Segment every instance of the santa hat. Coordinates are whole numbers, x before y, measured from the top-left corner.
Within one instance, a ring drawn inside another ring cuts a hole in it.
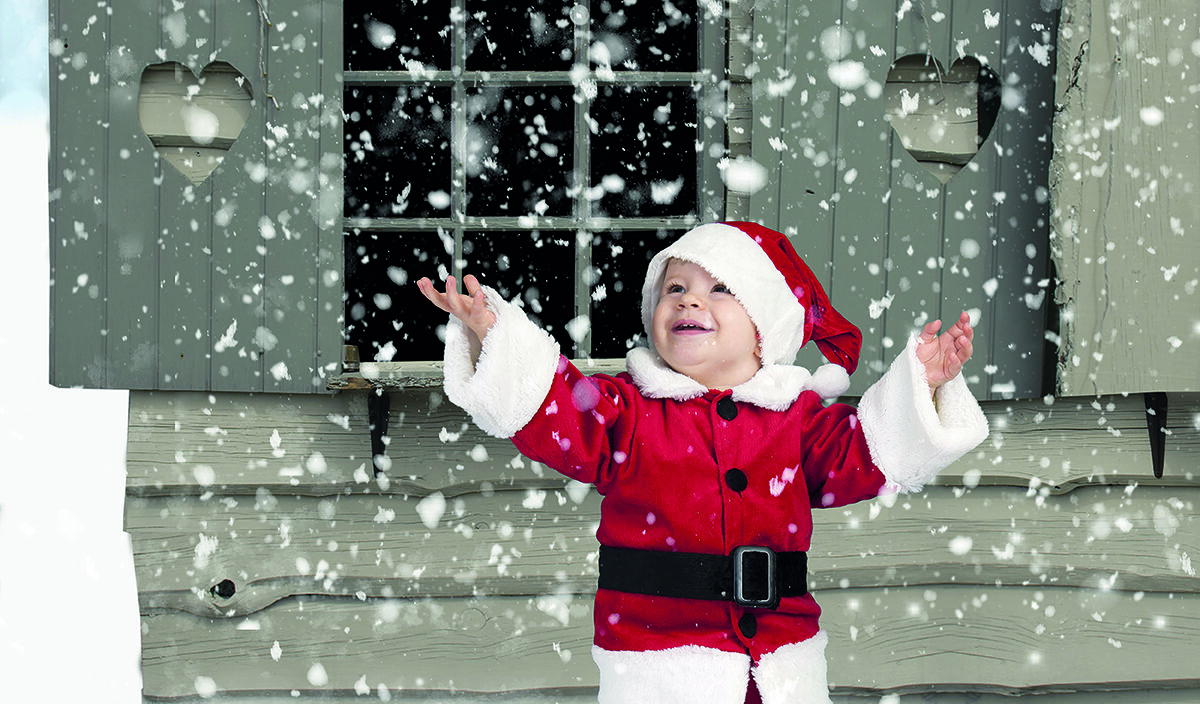
[[[837,386],[848,387],[848,376],[858,364],[862,338],[859,330],[834,309],[819,282],[783,234],[751,222],[728,222],[700,225],[654,256],[649,265],[643,289],[642,312],[644,327],[653,346],[652,317],[660,297],[663,278],[668,263],[672,258],[696,263],[726,285],[743,306],[760,334],[763,366],[793,364],[798,350],[811,339],[830,363],[819,368],[814,376],[840,376]]]

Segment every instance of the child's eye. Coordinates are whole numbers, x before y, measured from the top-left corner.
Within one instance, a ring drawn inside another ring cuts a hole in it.
[[[718,293],[730,293],[729,289],[723,284],[719,283],[713,286],[712,291]]]
[[[682,285],[677,283],[673,283],[666,286],[666,293],[681,293],[685,290]]]

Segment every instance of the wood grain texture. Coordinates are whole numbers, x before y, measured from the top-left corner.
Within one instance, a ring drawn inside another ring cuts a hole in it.
[[[195,695],[198,677],[221,693],[301,690],[348,694],[358,686],[442,693],[560,691],[595,687],[595,671],[589,657],[592,625],[587,597],[560,592],[518,597],[359,600],[299,597],[244,619],[218,621],[173,611],[143,614],[143,676],[147,696],[176,697]],[[831,640],[828,652],[831,682],[837,692],[923,692],[981,691],[1034,694],[1061,690],[1200,686],[1192,661],[1178,654],[1200,636],[1200,621],[1189,600],[1150,592],[1136,599],[1123,592],[1029,587],[983,590],[977,587],[945,586],[930,591],[834,590],[819,594]]]
[[[260,492],[257,497],[129,499],[126,526],[132,538],[142,608],[180,610],[214,618],[240,618],[297,594],[389,596],[511,596],[554,592],[590,593],[595,590],[599,496],[581,484],[568,490],[550,488],[477,493],[450,500],[440,515],[423,500],[386,494],[341,496],[318,500]],[[1200,590],[1189,556],[1200,555],[1200,525],[1193,497],[1174,489],[1141,488],[1129,493],[1105,487],[1084,488],[1064,498],[993,487],[965,491],[939,487],[922,495],[816,512],[813,546],[809,553],[810,585],[816,591],[840,588],[904,588],[948,584],[1047,586],[1191,593]],[[220,596],[212,588],[229,579],[237,593]]]
[[[1061,394],[1192,390],[1200,387],[1196,333],[1187,321],[1195,320],[1197,282],[1200,278],[1200,241],[1188,227],[1200,220],[1200,200],[1194,196],[1200,185],[1200,145],[1194,123],[1200,104],[1196,91],[1180,92],[1180,76],[1196,76],[1200,59],[1190,47],[1195,35],[1175,28],[1200,24],[1200,6],[1190,0],[1155,0],[1148,2],[1073,0],[1064,3],[1055,99],[1054,142],[1050,192],[1054,203],[1052,248],[1061,281],[1057,302],[1063,307],[1063,345],[1059,367]],[[1149,58],[1175,56],[1173,62]]]
[[[138,392],[131,394],[127,454],[127,490],[134,495],[200,494],[211,491],[252,496],[261,486],[275,493],[322,496],[361,491],[378,485],[371,473],[366,392],[349,392],[333,396],[308,396]],[[992,435],[982,446],[944,471],[936,483],[947,486],[999,485],[1064,493],[1088,484],[1198,486],[1197,457],[1200,453],[1200,431],[1193,419],[1200,410],[1200,395],[1172,394],[1169,398],[1164,478],[1153,479],[1144,405],[1141,396],[984,403]],[[529,469],[509,442],[486,436],[436,388],[393,393],[388,454],[393,464],[386,477],[390,492],[421,497],[438,490],[451,497],[476,490],[484,481],[498,487],[546,487],[537,470]]]
[[[420,691],[415,692],[386,690],[386,694],[375,688],[369,695],[395,702],[420,702],[424,704],[595,704],[596,696],[594,689],[585,688],[578,692],[565,693],[552,690],[544,690],[533,693],[461,693],[441,695]],[[1036,704],[1194,704],[1200,700],[1200,690],[1194,689],[1098,691],[1078,693],[1041,693],[1036,700]],[[1012,695],[981,693],[918,693],[905,695],[900,701],[904,704],[1014,704]],[[877,693],[834,693],[831,697],[832,704],[878,704],[883,701]],[[285,695],[237,695],[237,704],[279,704],[293,699],[290,692]],[[356,692],[339,694],[322,693],[317,700],[326,704],[361,702],[364,695]],[[191,702],[211,701],[196,696],[181,698],[146,697],[145,702]]]

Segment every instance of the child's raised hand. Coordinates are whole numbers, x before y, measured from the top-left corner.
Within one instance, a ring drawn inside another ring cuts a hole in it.
[[[917,358],[925,367],[927,379],[931,392],[958,375],[966,361],[972,356],[973,329],[970,323],[969,315],[964,310],[957,322],[939,336],[940,320],[936,320],[927,324],[922,330],[916,349]]]
[[[468,295],[458,293],[455,289],[455,277],[447,276],[445,293],[438,292],[431,280],[427,277],[420,278],[417,283],[419,289],[427,298],[442,310],[455,316],[474,332],[480,341],[485,338],[490,327],[495,323],[496,317],[487,307],[482,287],[473,275],[466,275],[463,280]]]

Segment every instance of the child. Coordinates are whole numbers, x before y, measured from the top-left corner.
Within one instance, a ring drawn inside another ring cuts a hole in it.
[[[937,321],[929,323],[854,407],[821,402],[846,391],[861,348],[861,333],[833,309],[820,285],[783,235],[754,223],[729,222],[698,226],[651,259],[643,289],[642,318],[651,345],[628,353],[626,374],[585,376],[560,355],[554,339],[527,319],[520,308],[466,276],[467,295],[455,293],[453,277],[442,294],[425,278],[417,283],[425,296],[452,315],[446,333],[445,384],[448,397],[469,412],[481,430],[511,440],[522,453],[579,481],[593,483],[602,496],[599,588],[595,596],[593,656],[600,670],[600,703],[736,704],[759,695],[765,704],[828,704],[825,651],[827,636],[818,626],[819,607],[807,590],[806,556],[812,532],[811,508],[843,506],[890,491],[915,491],[987,436],[987,424],[959,371],[972,352],[973,331],[966,313],[940,337]],[[813,373],[792,364],[797,350],[812,339],[829,362]]]

